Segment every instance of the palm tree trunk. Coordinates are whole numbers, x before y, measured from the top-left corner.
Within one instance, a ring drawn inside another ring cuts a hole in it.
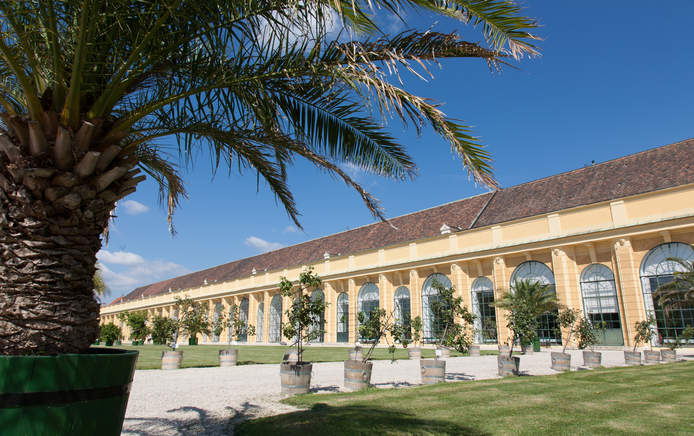
[[[101,237],[116,201],[133,188],[122,183],[133,174],[122,174],[114,179],[107,164],[99,170],[94,158],[102,154],[97,152],[76,153],[73,145],[65,166],[61,169],[56,156],[62,150],[60,135],[52,132],[40,141],[44,146],[32,155],[30,144],[24,144],[16,133],[22,123],[13,133],[0,130],[0,210],[0,353],[13,355],[71,353],[84,352],[98,335],[99,306],[94,294],[93,280],[97,252],[101,246]],[[120,169],[122,160],[116,159]]]
[[[85,350],[97,338],[99,309],[93,289],[96,255],[101,245],[100,236],[107,222],[110,211],[103,207],[101,211],[58,208],[33,196],[28,190],[15,186],[14,192],[0,192],[0,220],[2,224],[0,235],[0,348],[4,354],[48,354],[77,352]]]

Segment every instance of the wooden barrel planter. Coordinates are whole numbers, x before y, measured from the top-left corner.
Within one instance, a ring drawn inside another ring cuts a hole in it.
[[[102,348],[89,350],[83,354],[62,354],[51,356],[0,355],[0,434],[9,436],[22,435],[120,435],[138,352]]]
[[[527,355],[534,354],[533,344],[531,343],[527,343],[529,344],[521,344],[521,350],[522,354]]]
[[[344,385],[346,389],[353,391],[363,390],[369,387],[372,371],[372,361],[363,362],[362,360],[346,360],[344,363]]]
[[[281,387],[281,392],[284,394],[294,395],[308,393],[310,389],[310,385],[312,369],[312,363],[305,362],[300,364],[293,362],[284,362],[280,364]]]
[[[646,364],[655,364],[660,363],[660,359],[661,355],[659,351],[649,350],[644,350],[643,352],[644,356],[644,360]]]
[[[363,356],[362,348],[360,347],[355,347],[354,349],[350,349],[348,355],[349,353],[349,359],[347,360],[362,360]]]
[[[570,366],[571,356],[569,353],[557,352],[551,352],[551,368],[556,371],[570,371]]]
[[[180,369],[183,357],[183,351],[162,351],[162,370]]]
[[[287,350],[283,356],[283,362],[290,363],[294,363],[298,362],[298,354],[296,350]]]
[[[499,345],[498,347],[499,351],[499,355],[510,356],[510,346],[506,345]]]
[[[661,350],[661,360],[664,362],[673,362],[677,361],[677,357],[676,350],[672,350],[668,349],[666,350]]]
[[[229,367],[237,365],[238,353],[238,349],[224,349],[219,351],[219,367]]]
[[[437,346],[436,350],[438,353],[438,357],[443,358],[449,358],[450,356],[450,349],[446,347],[439,347]]]
[[[441,383],[445,382],[445,375],[446,361],[438,359],[420,359],[421,383],[426,385],[431,384]]]
[[[479,357],[480,355],[480,346],[478,345],[471,345],[469,349],[469,355],[472,357]]]
[[[516,356],[508,356],[500,354],[497,358],[498,362],[498,375],[503,377],[508,376],[515,375],[519,375],[519,371],[520,357]]]
[[[624,351],[624,353],[625,361],[626,365],[640,365],[641,363],[641,352]]]
[[[584,366],[591,368],[596,368],[601,366],[601,352],[597,352],[585,350],[584,349],[583,354]]]
[[[408,358],[412,360],[419,359],[421,359],[421,349],[419,348],[408,348]]]

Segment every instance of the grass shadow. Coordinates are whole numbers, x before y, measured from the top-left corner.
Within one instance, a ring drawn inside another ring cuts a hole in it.
[[[396,430],[400,434],[425,434],[485,436],[490,434],[481,430],[447,421],[420,418],[413,414],[396,409],[371,407],[351,405],[347,406],[332,406],[322,403],[317,403],[310,409],[243,422],[236,428],[234,433],[238,435],[257,435],[280,434],[284,436],[314,434],[344,435],[367,434],[389,434]]]

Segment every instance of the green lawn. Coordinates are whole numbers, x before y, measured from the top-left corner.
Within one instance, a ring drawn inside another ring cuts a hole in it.
[[[285,436],[314,434],[351,435],[369,434],[374,435],[543,435],[548,434],[571,435],[694,435],[694,362],[687,362],[641,367],[616,368],[574,372],[552,376],[507,378],[498,380],[447,383],[429,387],[381,390],[373,389],[361,393],[309,394],[284,400],[290,404],[308,409],[303,411],[253,420],[241,424],[237,431],[241,435],[281,434]]]
[[[182,367],[201,367],[218,366],[218,351],[228,347],[225,345],[199,345],[195,346],[183,346],[178,348],[184,352]],[[239,346],[238,364],[280,363],[285,352],[289,348],[278,346]],[[163,350],[171,350],[166,345],[153,345],[135,346],[121,345],[115,347],[121,349],[136,350],[140,352],[136,369],[159,369],[161,365],[161,355]],[[349,347],[306,347],[304,360],[313,362],[342,361],[347,359]],[[390,355],[386,348],[377,348],[372,355],[374,359],[390,359]],[[401,348],[397,348],[395,359],[407,359],[407,351]],[[434,357],[434,350],[427,349],[422,349],[422,357]],[[482,351],[483,354],[497,354],[497,351]],[[460,353],[452,352],[451,356],[460,356]]]

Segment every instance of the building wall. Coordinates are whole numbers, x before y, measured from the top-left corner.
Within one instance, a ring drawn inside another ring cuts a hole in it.
[[[372,282],[379,286],[380,307],[392,312],[394,292],[398,286],[407,286],[410,292],[412,317],[422,316],[421,286],[430,274],[441,273],[447,276],[471,309],[471,285],[477,277],[486,277],[493,281],[495,300],[509,290],[511,275],[517,266],[529,260],[542,262],[553,271],[558,299],[564,305],[584,311],[580,284],[580,274],[589,264],[600,263],[610,268],[615,279],[625,345],[632,343],[634,323],[646,317],[639,273],[641,263],[649,250],[667,241],[694,244],[694,184],[612,201],[594,204],[469,231],[464,231],[365,252],[330,258],[312,265],[304,265],[276,271],[258,271],[250,276],[223,283],[209,283],[202,286],[102,307],[101,322],[117,322],[117,314],[126,311],[147,310],[149,314],[172,315],[174,298],[186,296],[210,303],[210,320],[216,303],[221,302],[226,313],[244,297],[249,296],[249,323],[256,325],[257,304],[264,301],[263,337],[248,337],[250,343],[268,343],[271,298],[278,293],[278,285],[282,275],[295,281],[304,267],[312,267],[321,276],[327,303],[325,343],[336,343],[337,301],[339,292],[347,292],[349,299],[349,338],[351,343],[357,340],[356,323],[357,295],[363,283]],[[506,341],[509,335],[503,310],[495,309],[499,341]],[[283,297],[283,311],[289,307],[290,299]],[[219,341],[226,342],[224,333]]]

